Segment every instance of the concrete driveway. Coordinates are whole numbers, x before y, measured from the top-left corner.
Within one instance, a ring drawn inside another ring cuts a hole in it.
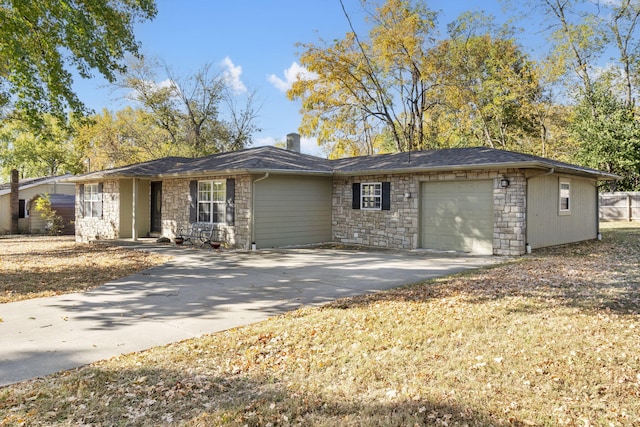
[[[252,323],[306,305],[318,305],[343,297],[369,293],[498,262],[500,258],[438,255],[421,252],[358,251],[319,249],[265,250],[253,252],[219,252],[162,246],[143,245],[145,249],[167,253],[176,256],[171,262],[104,285],[90,291],[0,305],[0,386],[42,376],[119,355]]]

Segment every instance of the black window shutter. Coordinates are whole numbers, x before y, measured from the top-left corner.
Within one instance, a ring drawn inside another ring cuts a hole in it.
[[[382,182],[382,210],[390,210],[391,205],[390,200],[391,202],[391,183],[389,182]]]
[[[360,209],[361,195],[361,187],[360,183],[353,183],[352,188],[352,209]]]
[[[226,224],[233,226],[235,219],[235,179],[227,179],[226,184]]]
[[[102,182],[101,181],[98,185],[99,202],[97,203],[98,207],[98,214],[99,218],[103,219],[103,198],[104,200],[103,193],[103,189],[104,187]]]
[[[85,217],[84,197],[84,184],[79,184],[79,201],[80,213],[80,217]]]
[[[197,221],[197,205],[198,181],[190,181],[189,184],[189,221],[192,223]]]

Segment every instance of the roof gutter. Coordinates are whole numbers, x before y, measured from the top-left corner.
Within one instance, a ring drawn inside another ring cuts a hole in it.
[[[581,175],[594,178],[594,174],[598,179],[605,180],[616,180],[621,178],[617,175],[595,171],[588,171],[575,168],[561,168],[552,165],[539,162],[511,162],[509,163],[491,163],[472,165],[462,165],[430,166],[418,168],[371,169],[369,170],[334,170],[334,175],[341,176],[354,176],[371,175],[408,173],[425,172],[438,172],[462,170],[512,169],[524,169],[528,168],[543,169],[547,170],[551,169],[558,173],[561,169],[574,175]]]
[[[550,170],[544,173],[536,175],[531,176],[526,178],[527,181],[529,181],[529,179],[534,178],[546,176],[552,175],[555,171],[555,168],[550,168]]]
[[[252,181],[251,207],[251,249],[255,249],[255,206],[256,184],[261,181],[268,179],[271,173],[267,172],[266,171],[265,175]]]
[[[124,173],[103,174],[96,172],[83,176],[71,177],[62,180],[68,182],[83,182],[110,179],[129,179],[133,178],[144,179],[161,179],[189,177],[194,178],[216,175],[270,174],[323,176],[327,177],[336,176],[358,176],[386,174],[402,174],[424,172],[439,172],[459,170],[513,169],[521,169],[528,168],[548,170],[553,169],[555,173],[562,172],[603,180],[617,180],[622,178],[618,175],[591,170],[583,170],[579,168],[565,167],[538,161],[530,161],[526,162],[489,163],[479,164],[466,164],[439,166],[428,166],[416,168],[397,167],[387,169],[383,168],[361,169],[354,170],[337,168],[332,170],[267,169],[252,169],[248,168],[211,170],[194,172],[186,170],[167,173],[137,175]]]
[[[213,170],[194,173],[186,171],[167,173],[145,175],[123,174],[84,176],[64,179],[68,182],[82,182],[113,179],[152,179],[183,178],[187,177],[191,178],[206,177],[214,175],[242,175],[265,174],[300,175],[300,174],[316,176],[324,176],[329,177],[333,175],[332,171],[311,170],[311,171],[300,170],[280,169],[227,169],[223,170]]]

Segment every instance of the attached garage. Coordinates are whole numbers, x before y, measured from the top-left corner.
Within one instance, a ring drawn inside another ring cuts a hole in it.
[[[440,250],[447,250],[486,255],[493,255],[494,215],[493,180],[470,181],[423,182],[420,189],[421,241],[422,248]]]
[[[332,240],[332,181],[330,177],[314,177],[275,175],[254,183],[254,213],[255,217],[254,228],[254,238],[257,248],[267,248],[327,242]]]

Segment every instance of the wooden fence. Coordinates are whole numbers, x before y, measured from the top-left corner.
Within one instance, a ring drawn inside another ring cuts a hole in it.
[[[640,221],[640,192],[609,192],[609,193],[599,193],[599,206],[600,220],[605,221]]]

